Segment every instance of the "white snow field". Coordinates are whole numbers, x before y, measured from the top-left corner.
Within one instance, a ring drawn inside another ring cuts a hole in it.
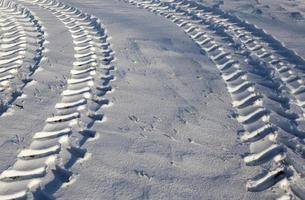
[[[278,199],[305,199],[305,0],[0,0],[0,200],[53,200],[153,200]]]

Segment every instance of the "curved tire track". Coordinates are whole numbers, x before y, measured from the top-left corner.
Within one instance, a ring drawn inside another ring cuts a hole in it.
[[[198,3],[186,0],[158,1],[154,0],[144,1],[128,0],[129,3],[166,17],[183,29],[211,59],[219,69],[233,100],[232,104],[238,113],[237,120],[243,125],[245,132],[242,137],[243,141],[249,143],[250,153],[244,157],[245,163],[250,166],[262,166],[262,173],[247,182],[247,189],[254,192],[267,190],[275,185],[279,185],[282,190],[278,190],[278,195],[284,198],[291,198],[293,195],[303,199],[305,195],[303,166],[305,165],[304,154],[305,145],[304,141],[305,131],[298,129],[298,123],[303,120],[304,104],[304,82],[301,75],[304,73],[303,69],[305,61],[294,52],[288,49],[276,39],[257,27],[235,17],[216,8],[210,8]],[[301,111],[290,110],[290,105],[295,103]]]
[[[18,155],[15,164],[0,174],[0,199],[26,199],[30,198],[39,199],[53,199],[52,194],[56,192],[63,184],[70,182],[73,177],[73,172],[69,170],[76,162],[89,156],[86,149],[81,148],[88,138],[95,137],[95,131],[91,129],[95,122],[105,120],[101,107],[109,103],[109,101],[103,97],[108,92],[112,90],[110,83],[114,78],[110,71],[114,69],[112,63],[114,59],[113,53],[107,40],[106,32],[99,19],[80,10],[55,0],[47,0],[27,1],[23,2],[34,4],[49,11],[64,24],[71,34],[73,39],[75,53],[74,55],[75,59],[71,71],[71,75],[67,82],[67,88],[62,93],[62,99],[55,107],[56,112],[46,120],[46,124],[41,132],[35,133],[32,142],[28,148],[21,151]]]
[[[16,98],[22,94],[22,90],[31,79],[31,77],[38,68],[43,56],[45,38],[44,35],[44,28],[38,20],[36,16],[24,7],[11,1],[1,0],[0,3],[0,18],[1,16],[0,25],[0,31],[2,31],[2,36],[0,39],[0,97],[1,101],[0,114],[2,114],[9,108]]]

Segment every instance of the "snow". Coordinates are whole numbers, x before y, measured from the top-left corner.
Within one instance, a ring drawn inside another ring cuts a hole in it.
[[[1,85],[0,148],[0,199],[26,198],[31,199],[142,199],[275,199],[304,198],[305,194],[303,165],[304,141],[304,69],[305,3],[300,0],[285,1],[259,0],[146,0],[33,0],[0,0],[0,26],[0,81]]]

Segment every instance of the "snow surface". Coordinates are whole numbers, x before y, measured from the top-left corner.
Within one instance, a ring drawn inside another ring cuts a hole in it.
[[[162,10],[154,13],[151,8],[143,8],[142,1],[102,0],[62,0],[60,5],[54,0],[17,0],[0,0],[0,16],[6,16],[23,29],[20,33],[20,41],[26,43],[20,57],[13,57],[21,67],[7,74],[15,77],[0,84],[5,88],[1,95],[3,107],[0,119],[0,199],[21,199],[25,196],[29,199],[127,199],[174,199],[247,199],[304,198],[305,191],[303,183],[304,127],[303,108],[299,88],[294,88],[289,76],[281,72],[276,76],[267,70],[262,76],[273,86],[272,91],[289,99],[289,107],[278,108],[279,102],[264,98],[253,103],[253,115],[238,107],[243,101],[234,98],[236,93],[254,82],[247,90],[260,92],[268,97],[273,93],[260,85],[260,79],[251,74],[243,77],[243,82],[236,85],[230,83],[230,74],[216,61],[230,55],[239,62],[245,72],[253,66],[271,68],[273,64],[267,65],[264,58],[252,57],[242,51],[256,52],[256,46],[239,50],[241,41],[224,41],[217,33],[222,30],[215,27],[209,32],[209,26],[202,26],[216,43],[225,46],[216,54],[210,53],[192,33],[192,27],[180,27],[171,20],[159,15]],[[296,65],[304,68],[305,48],[305,3],[300,0],[249,0],[197,1],[184,0],[210,8],[217,13],[219,8],[265,30],[267,36],[262,36],[266,44],[275,42],[268,36],[272,36],[283,44],[277,49],[288,62],[287,66]],[[256,141],[247,132],[251,120],[260,121],[254,115],[266,112],[261,120],[281,130]],[[16,51],[18,43],[7,42],[5,31],[12,32],[8,20],[0,20],[0,68],[6,68],[6,62],[13,62],[4,56],[11,44]],[[298,84],[303,85],[304,71],[293,68],[289,74],[298,73]],[[162,1],[165,6],[178,1]],[[146,1],[161,8],[157,1]],[[31,14],[23,15],[14,9],[27,13],[26,7]],[[278,117],[284,108],[285,119]],[[250,32],[259,33],[257,29],[248,28]],[[21,5],[17,8],[11,2]],[[75,14],[73,8],[79,9]]]

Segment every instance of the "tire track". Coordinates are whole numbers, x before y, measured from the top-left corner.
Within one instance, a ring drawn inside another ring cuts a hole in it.
[[[245,22],[241,22],[238,18],[213,8],[205,7],[193,2],[185,0],[174,0],[170,2],[154,1],[136,1],[130,0],[129,3],[166,17],[183,29],[213,61],[219,69],[233,100],[232,104],[238,112],[237,120],[243,125],[245,132],[241,139],[249,144],[251,153],[243,158],[247,165],[262,166],[262,173],[250,180],[247,185],[248,190],[255,192],[267,190],[276,184],[283,190],[278,190],[278,196],[290,198],[294,195],[304,199],[303,182],[304,150],[304,132],[298,128],[297,124],[303,119],[303,111],[294,111],[290,110],[291,98],[296,99],[297,105],[303,109],[302,100],[297,91],[302,94],[303,84],[301,76],[303,63],[303,59],[285,47],[271,36],[256,27]],[[277,76],[273,75],[275,71]]]
[[[78,160],[85,159],[90,155],[82,146],[89,138],[95,137],[95,131],[90,129],[96,121],[103,121],[104,117],[101,107],[109,103],[109,100],[104,98],[105,94],[112,90],[110,83],[114,78],[111,72],[115,68],[112,64],[114,57],[104,28],[99,19],[78,9],[54,0],[27,1],[22,2],[33,4],[49,11],[64,24],[71,34],[73,40],[75,53],[74,55],[75,59],[71,71],[71,75],[67,82],[67,88],[61,93],[62,97],[61,102],[57,103],[55,107],[55,113],[50,117],[46,119],[46,124],[42,131],[34,134],[32,142],[28,148],[21,151],[18,155],[15,164],[0,174],[0,199],[26,199],[30,198],[39,199],[53,199],[53,194],[64,184],[70,183],[73,177],[73,172],[69,170]]]
[[[216,11],[221,14],[220,16],[212,11],[206,12],[208,11],[203,12],[196,8],[186,10],[182,8],[182,10],[187,12],[190,15],[194,15],[203,21],[204,25],[211,26],[215,30],[224,32],[234,44],[238,44],[238,48],[243,49],[247,54],[251,54],[254,58],[267,65],[275,71],[278,77],[288,89],[297,106],[300,106],[303,111],[303,95],[300,94],[304,92],[304,81],[302,75],[304,72],[303,68],[305,63],[304,59],[303,59],[294,52],[284,47],[284,45],[274,39],[263,30],[259,29],[255,26],[242,21],[239,19],[218,10]],[[184,1],[185,7],[189,7],[194,2]]]
[[[31,81],[31,77],[38,68],[43,57],[44,45],[45,40],[43,27],[35,15],[25,8],[11,1],[1,0],[0,3],[0,18],[1,16],[0,25],[0,29],[2,32],[0,40],[0,97],[1,101],[0,110],[0,114],[3,114],[20,95],[22,95],[22,89]]]

